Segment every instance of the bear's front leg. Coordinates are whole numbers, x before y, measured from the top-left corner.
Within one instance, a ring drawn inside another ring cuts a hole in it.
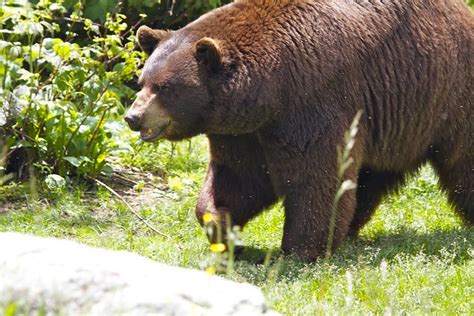
[[[206,213],[212,214],[214,219],[213,235],[209,236],[211,242],[226,242],[225,233],[228,227],[238,226],[243,227],[251,218],[276,201],[276,197],[267,172],[267,168],[260,144],[256,136],[252,135],[234,136],[220,136],[210,135],[209,139],[210,149],[210,162],[205,182],[197,203],[196,214],[199,221],[203,225],[203,218]]]
[[[325,254],[329,243],[334,250],[340,244],[348,233],[351,221],[354,215],[354,211],[356,204],[355,190],[349,191],[345,193],[340,202],[333,218],[333,211],[334,197],[336,194],[338,181],[329,181],[325,179],[322,184],[317,178],[313,178],[294,184],[287,194],[284,202],[285,210],[285,217],[284,232],[282,242],[282,249],[285,254],[295,255],[304,260],[312,261]]]
[[[304,260],[312,261],[324,254],[329,243],[332,249],[338,246],[347,234],[354,215],[356,204],[356,190],[350,190],[344,193],[333,213],[333,207],[336,195],[343,181],[350,180],[356,185],[362,157],[361,143],[357,141],[351,153],[353,161],[340,180],[338,177],[338,159],[337,146],[343,146],[344,140],[345,124],[339,124],[340,131],[329,130],[320,133],[294,134],[289,136],[280,131],[289,130],[284,126],[262,136],[268,140],[265,149],[268,164],[277,195],[284,197],[285,219],[282,247],[283,253],[295,255]],[[291,131],[304,131],[294,127]]]

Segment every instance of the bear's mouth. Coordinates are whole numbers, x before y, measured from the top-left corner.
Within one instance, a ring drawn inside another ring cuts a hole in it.
[[[157,140],[162,137],[164,133],[167,127],[168,127],[170,123],[167,123],[161,127],[155,128],[151,128],[145,129],[140,131],[140,136],[143,141],[150,142]]]

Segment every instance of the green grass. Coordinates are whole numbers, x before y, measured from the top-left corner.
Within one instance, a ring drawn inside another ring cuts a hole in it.
[[[283,214],[281,205],[277,205],[251,222],[241,234],[247,248],[235,265],[235,271],[224,276],[233,280],[252,283],[262,288],[271,307],[286,315],[334,314],[473,314],[474,307],[474,229],[464,227],[451,209],[437,185],[437,181],[430,168],[425,167],[397,194],[387,198],[357,240],[349,240],[329,259],[307,264],[291,258],[281,258],[278,254],[282,232]],[[207,149],[203,138],[175,145],[165,142],[156,147],[132,141],[132,148],[121,156],[119,163],[154,173],[155,189],[144,188],[141,196],[127,198],[141,214],[158,229],[171,236],[172,240],[154,234],[132,215],[122,202],[116,200],[104,189],[77,186],[67,193],[52,195],[41,190],[38,202],[33,202],[26,189],[19,190],[18,186],[0,188],[0,210],[9,209],[0,216],[0,231],[12,231],[71,239],[93,246],[132,251],[157,261],[177,266],[205,269],[213,259],[206,239],[194,216],[194,207],[205,172]],[[268,252],[275,253],[269,264],[257,264]]]

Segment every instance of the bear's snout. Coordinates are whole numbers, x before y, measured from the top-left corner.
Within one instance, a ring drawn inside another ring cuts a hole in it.
[[[140,131],[141,127],[140,126],[140,119],[139,115],[138,115],[132,111],[129,111],[124,118],[124,119],[128,124],[131,130],[136,131]]]

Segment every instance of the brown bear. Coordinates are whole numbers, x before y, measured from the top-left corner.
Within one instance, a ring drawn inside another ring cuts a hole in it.
[[[399,187],[407,176],[426,162],[431,162],[454,207],[467,224],[474,225],[474,124],[473,109],[474,17],[462,0],[392,0],[388,1],[346,0],[239,0],[210,12],[178,31],[153,30],[143,25],[136,34],[142,49],[150,54],[139,79],[141,90],[125,118],[131,128],[141,132],[142,139],[149,142],[157,139],[180,140],[200,134],[208,135],[210,147],[210,164],[196,212],[201,223],[204,212],[218,215],[220,225],[244,225],[261,211],[281,199],[286,207],[282,251],[312,261],[324,252],[327,244],[333,200],[339,184],[337,177],[337,146],[342,146],[345,133],[359,109],[363,112],[352,153],[353,162],[343,177],[357,183],[357,188],[344,194],[337,208],[333,247],[337,246],[347,235],[355,235],[370,218],[383,196]]]

